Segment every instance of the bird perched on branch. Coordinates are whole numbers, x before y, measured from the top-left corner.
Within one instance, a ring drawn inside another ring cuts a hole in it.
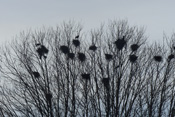
[[[78,39],[79,37],[79,35],[78,35],[74,37],[76,38],[74,39]]]

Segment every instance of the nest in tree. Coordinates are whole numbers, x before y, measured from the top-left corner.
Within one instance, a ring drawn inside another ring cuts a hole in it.
[[[64,46],[60,46],[60,51],[61,49],[62,53],[67,54],[69,53],[69,48],[67,46],[63,45]]]
[[[73,59],[74,59],[75,55],[74,53],[68,53],[68,58]]]
[[[48,54],[49,50],[43,45],[39,44],[36,44],[36,46],[39,46],[36,51],[37,51],[38,54],[41,60],[42,56],[44,56],[45,59],[46,57],[45,53],[46,54]]]
[[[103,77],[102,82],[106,88],[109,86],[109,78],[104,78]]]
[[[132,51],[137,51],[137,50],[139,47],[140,46],[136,44],[132,44],[130,48],[131,48]]]
[[[45,95],[47,100],[48,101],[50,102],[52,98],[52,94],[50,93],[48,93]]]
[[[126,37],[121,38],[123,39],[119,39],[118,40],[114,42],[118,50],[122,50],[125,45],[126,45],[126,41],[124,39]]]
[[[174,57],[173,53],[172,55],[171,53],[168,57],[169,60],[173,59]]]
[[[86,60],[86,57],[84,53],[78,53],[78,59],[82,62]]]
[[[34,72],[36,71],[32,72],[35,78],[39,78],[40,76],[39,72]]]
[[[158,62],[161,62],[162,61],[162,57],[160,56],[154,56],[154,60]]]
[[[129,60],[133,63],[137,60],[138,57],[134,54],[129,56]]]
[[[43,51],[43,52],[47,54],[49,50],[43,45],[41,45],[41,47]]]
[[[111,60],[113,56],[110,54],[105,54],[106,61],[107,60]]]
[[[89,50],[96,51],[97,49],[98,48],[94,45],[93,45],[89,47]]]
[[[41,48],[39,48],[36,50],[38,54],[40,59],[41,59],[44,54]]]
[[[82,78],[88,80],[90,80],[90,74],[84,74],[86,73],[82,74],[81,73]]]
[[[80,41],[75,39],[72,41],[72,42],[75,47],[81,46],[80,45]]]

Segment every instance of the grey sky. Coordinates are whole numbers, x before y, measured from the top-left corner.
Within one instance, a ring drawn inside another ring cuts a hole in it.
[[[60,23],[65,20],[73,19],[76,21],[80,21],[87,29],[94,28],[99,26],[101,22],[106,22],[110,19],[127,19],[131,25],[146,26],[146,33],[149,37],[149,40],[162,40],[163,32],[164,32],[170,36],[175,28],[175,14],[174,16],[175,9],[174,4],[175,6],[175,1],[171,0],[0,0],[0,39],[1,43],[7,40],[11,40],[14,36],[20,34],[18,33],[29,28],[33,29],[40,28],[43,26],[54,26]]]

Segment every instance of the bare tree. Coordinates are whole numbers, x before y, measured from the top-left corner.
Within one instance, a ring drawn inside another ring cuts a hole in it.
[[[18,116],[35,117],[69,117],[67,116],[76,117],[89,117],[93,116],[98,117],[110,117],[114,116],[119,117],[123,116],[128,117],[132,116],[136,117],[145,116],[157,116],[161,117],[166,116],[174,116],[175,109],[174,88],[174,49],[173,44],[165,45],[162,46],[157,44],[149,46],[146,42],[146,37],[144,34],[144,28],[139,28],[135,26],[129,26],[126,20],[116,21],[110,21],[108,26],[102,25],[99,29],[93,30],[89,33],[83,33],[81,25],[71,21],[55,28],[44,29],[39,31],[23,33],[13,41],[13,43],[5,47],[2,53],[1,74],[5,82],[1,86],[1,97],[0,102],[1,106],[0,111],[1,116],[20,117]],[[175,39],[173,36],[171,40]]]

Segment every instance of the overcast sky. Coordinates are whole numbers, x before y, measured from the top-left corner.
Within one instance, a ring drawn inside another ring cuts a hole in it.
[[[127,19],[131,25],[145,26],[146,30],[146,34],[149,38],[149,40],[158,40],[156,41],[162,40],[163,32],[170,36],[175,30],[175,0],[0,0],[0,42],[2,43],[6,41],[11,40],[14,36],[19,34],[21,31],[29,29],[35,29],[42,28],[42,26],[54,26],[60,23],[65,20],[73,19],[76,21],[80,21],[87,29],[94,28],[99,26],[101,22],[106,22],[110,19]]]

